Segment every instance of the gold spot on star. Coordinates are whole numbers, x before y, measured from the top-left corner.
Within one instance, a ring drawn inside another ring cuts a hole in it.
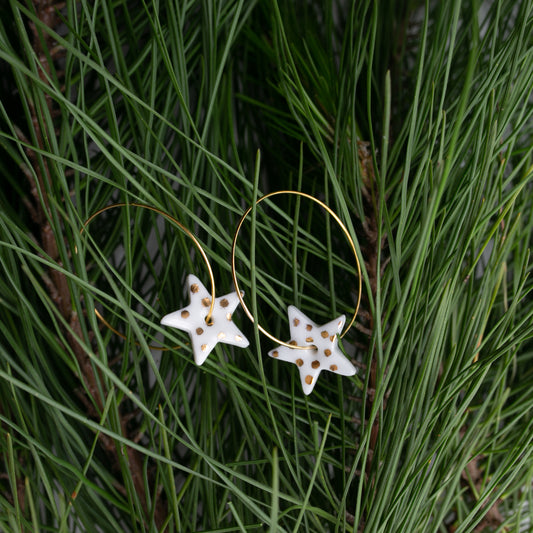
[[[191,285],[190,289],[192,293],[197,293],[199,290],[199,286],[198,284],[195,284]]]
[[[307,337],[306,340],[306,342],[313,342],[313,338],[311,337]]]
[[[188,318],[190,315],[189,311],[185,310],[184,309],[181,313],[181,317],[184,318]]]
[[[202,335],[204,331],[202,328],[197,328],[196,330],[196,334],[198,335]]]
[[[206,345],[208,344],[203,344],[202,346],[201,344],[201,349],[202,351],[206,351],[208,346]]]
[[[239,342],[242,341],[242,337],[240,335],[236,335],[235,338],[235,340]]]
[[[317,360],[316,360],[312,362],[311,366],[315,369],[319,367],[320,366],[320,362]]]
[[[336,366],[338,365],[331,365],[330,368],[331,371],[336,371],[338,367]]]
[[[329,335],[327,331],[323,331],[322,330],[321,335],[323,338],[327,338]]]
[[[272,355],[275,359],[276,358],[280,355],[279,354],[277,350],[273,352]]]
[[[227,335],[223,332],[220,332],[217,336],[218,339],[224,339],[226,336]]]
[[[333,342],[335,339],[335,335],[331,335],[330,338],[331,341]]]
[[[209,307],[211,302],[209,298],[205,297],[207,298],[202,299],[202,305],[205,307]]]
[[[291,340],[288,344],[293,346],[297,346],[297,342],[295,340]]]
[[[294,326],[298,326],[300,322],[299,319],[295,318],[293,322]]]
[[[225,298],[221,300],[220,301],[220,306],[223,307],[228,307],[229,303],[227,299]]]
[[[308,331],[311,331],[312,329],[312,325],[310,324],[309,323],[306,327],[307,332]]]
[[[325,349],[324,352],[327,357],[329,357],[331,354],[332,353],[330,349]]]
[[[303,365],[303,360],[301,359],[297,359],[296,362],[297,366],[300,367]]]
[[[231,313],[227,313],[226,315],[226,319],[229,321],[231,321],[232,317],[232,314]]]
[[[306,384],[310,385],[312,383],[313,379],[314,378],[310,375],[307,375],[305,378],[305,380]]]

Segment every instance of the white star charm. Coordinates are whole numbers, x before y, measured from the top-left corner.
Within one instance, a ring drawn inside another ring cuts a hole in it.
[[[243,334],[232,321],[232,314],[239,303],[237,293],[233,292],[221,297],[215,298],[215,303],[211,319],[211,324],[207,324],[205,320],[211,303],[211,295],[197,277],[191,274],[187,278],[188,292],[190,296],[190,303],[187,307],[164,316],[160,324],[189,332],[194,355],[195,362],[198,366],[203,364],[212,350],[218,342],[239,346],[244,348],[248,346],[249,342]]]
[[[320,326],[311,321],[308,317],[294,306],[289,306],[288,313],[290,323],[291,339],[288,343],[297,346],[315,346],[315,349],[307,350],[292,349],[284,346],[279,346],[268,353],[271,357],[296,364],[299,368],[301,381],[304,394],[309,395],[312,391],[322,370],[327,370],[345,376],[350,376],[356,374],[356,368],[342,353],[338,346],[338,339],[337,334],[341,332],[345,323],[345,316],[343,315],[328,323]]]

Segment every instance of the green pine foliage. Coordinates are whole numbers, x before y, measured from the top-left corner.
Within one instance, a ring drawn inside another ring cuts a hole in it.
[[[533,3],[529,0],[371,2],[245,0],[116,1],[112,2],[9,0],[0,5],[0,501],[0,531],[436,532],[529,531],[533,512],[533,306],[530,248],[533,240]],[[209,287],[207,268],[191,240],[171,219],[130,204],[143,203],[170,215],[196,235],[213,268],[217,297],[233,290],[231,256],[233,235],[243,211],[265,193],[286,189],[305,192],[325,202],[340,216],[355,244],[362,271],[361,305],[354,324],[342,339],[342,348],[359,370],[352,378],[323,371],[311,396],[303,395],[297,366],[267,357],[274,344],[257,327],[288,341],[287,307],[294,304],[320,325],[343,313],[351,320],[359,296],[356,260],[343,232],[318,205],[293,195],[277,196],[258,205],[244,223],[236,247],[236,272],[254,323],[238,307],[233,318],[251,342],[247,350],[219,343],[202,367],[195,366],[187,333],[159,325],[162,316],[188,304],[184,281],[193,272]],[[97,210],[120,201],[131,205],[106,211],[83,226]]]

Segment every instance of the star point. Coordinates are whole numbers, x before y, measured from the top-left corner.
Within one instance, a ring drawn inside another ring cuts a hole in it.
[[[346,318],[342,315],[323,325],[317,325],[302,312],[294,306],[289,306],[288,313],[291,336],[289,343],[298,346],[313,346],[313,349],[306,350],[294,349],[281,345],[267,353],[271,357],[296,364],[300,373],[300,377],[304,394],[309,395],[313,390],[321,371],[325,370],[345,376],[350,376],[356,374],[356,368],[343,354],[338,345],[338,334],[342,332]]]
[[[210,321],[206,321],[207,316],[211,302],[211,295],[197,277],[191,274],[187,278],[187,285],[190,301],[187,307],[166,315],[161,320],[161,324],[188,332],[191,339],[195,363],[201,366],[218,342],[247,348],[249,342],[244,335],[237,327],[232,320],[232,315],[239,302],[237,293],[233,292],[215,299],[215,303]]]

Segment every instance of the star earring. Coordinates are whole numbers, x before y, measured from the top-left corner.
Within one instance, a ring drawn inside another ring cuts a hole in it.
[[[237,327],[232,320],[232,315],[239,302],[237,292],[232,292],[224,296],[213,299],[199,279],[193,275],[189,275],[187,279],[187,286],[190,299],[190,303],[187,307],[164,316],[161,320],[161,324],[188,332],[191,340],[196,365],[202,365],[218,342],[239,346],[243,348],[247,347],[249,343],[245,336]]]
[[[189,334],[196,365],[202,365],[218,342],[239,346],[245,348],[250,344],[243,333],[237,328],[232,319],[233,313],[239,303],[239,296],[235,291],[216,299],[214,276],[208,259],[201,245],[194,235],[177,220],[161,210],[148,205],[134,203],[128,204],[121,203],[107,206],[93,214],[83,225],[82,234],[90,222],[100,214],[111,209],[122,207],[133,207],[146,209],[154,212],[164,217],[177,226],[191,239],[198,250],[207,268],[210,281],[210,293],[196,276],[190,274],[187,278],[187,291],[191,302],[187,307],[166,315],[161,320],[161,324],[185,331]],[[127,338],[111,326],[95,308],[96,316],[110,329],[119,336],[125,339]],[[149,346],[150,349],[162,351],[168,349],[157,346]]]
[[[338,344],[340,340],[352,326],[356,318],[360,302],[362,285],[360,265],[353,240],[344,224],[335,213],[324,203],[310,195],[296,191],[275,191],[260,198],[255,205],[270,197],[283,194],[290,194],[300,196],[311,200],[317,203],[333,217],[347,238],[356,261],[358,276],[358,295],[353,316],[347,327],[343,330],[346,320],[346,316],[342,315],[323,325],[318,325],[297,308],[292,305],[288,307],[288,314],[291,337],[290,342],[284,342],[270,334],[261,325],[257,324],[258,329],[269,338],[280,345],[268,352],[269,356],[275,359],[293,363],[298,367],[302,386],[304,394],[308,395],[313,391],[322,369],[345,376],[350,376],[356,374],[356,368],[343,354]],[[242,306],[248,317],[254,323],[255,319],[240,295],[235,264],[235,254],[238,235],[245,219],[252,210],[253,205],[243,215],[237,227],[234,237],[232,249],[232,272],[234,284]]]
[[[291,335],[290,348],[283,344],[268,352],[270,357],[298,365],[303,392],[307,395],[311,393],[322,370],[325,370],[345,376],[350,376],[356,373],[355,367],[343,354],[338,345],[338,338],[345,323],[345,316],[342,315],[324,325],[317,325],[300,310],[291,305],[287,308]],[[297,350],[295,346],[310,348],[302,352]]]

